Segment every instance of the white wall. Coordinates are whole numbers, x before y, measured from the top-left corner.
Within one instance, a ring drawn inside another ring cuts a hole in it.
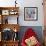
[[[43,1],[42,0],[24,0],[24,7],[21,8],[23,10],[20,11],[20,18],[19,19],[22,26],[25,26],[26,25],[26,26],[43,26],[43,6],[42,6],[42,3]],[[24,7],[38,7],[38,21],[24,21]],[[20,19],[20,18],[22,18]]]
[[[43,22],[44,18],[43,13],[43,9],[42,2],[44,1],[40,0],[17,0],[18,4],[19,5],[16,5],[20,7],[19,14],[20,15],[19,18],[19,24],[22,26],[43,26]],[[24,7],[38,7],[38,21],[24,21]],[[10,6],[14,6],[15,5],[14,1],[16,0],[8,0],[10,1],[6,0],[0,0],[0,6],[4,7],[5,5],[5,7]]]

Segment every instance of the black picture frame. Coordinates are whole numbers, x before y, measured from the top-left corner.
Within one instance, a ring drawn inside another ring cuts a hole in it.
[[[38,19],[38,7],[24,7],[24,21],[37,21]]]

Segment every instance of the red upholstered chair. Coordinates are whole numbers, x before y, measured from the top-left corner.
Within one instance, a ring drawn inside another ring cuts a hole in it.
[[[28,31],[25,32],[24,38],[23,36],[21,44],[23,46],[27,46],[26,42],[24,41],[27,39],[28,39],[33,36],[34,37],[36,38],[37,42],[38,43],[33,46],[41,46],[40,42],[37,40],[37,36],[35,32],[34,32],[32,28],[30,28],[26,30]]]

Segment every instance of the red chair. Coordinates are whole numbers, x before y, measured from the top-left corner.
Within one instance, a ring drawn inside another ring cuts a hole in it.
[[[34,29],[30,28],[26,30],[28,31],[25,32],[24,38],[23,36],[21,44],[23,46],[27,46],[25,42],[25,40],[33,36],[37,39],[37,35],[36,34],[33,30]],[[36,45],[34,46],[41,46],[40,42],[37,40],[38,41]]]

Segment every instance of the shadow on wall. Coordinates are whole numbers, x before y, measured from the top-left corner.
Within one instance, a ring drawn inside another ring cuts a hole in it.
[[[20,28],[19,35],[20,43],[22,39],[24,35],[24,34],[28,28],[31,28],[35,31],[40,42],[43,43],[43,38],[42,34],[43,36],[42,30],[43,32],[42,27],[43,26],[21,26]]]

